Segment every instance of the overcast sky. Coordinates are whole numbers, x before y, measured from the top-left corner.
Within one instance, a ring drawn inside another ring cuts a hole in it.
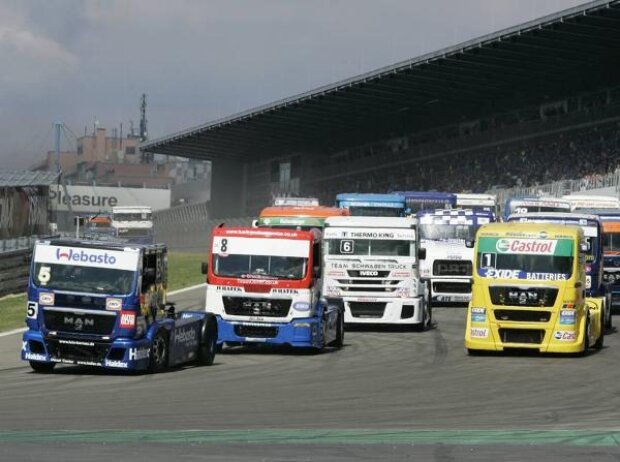
[[[0,169],[26,168],[53,146],[52,121],[61,119],[78,137],[98,119],[100,126],[110,129],[122,123],[125,134],[132,119],[138,128],[140,94],[147,93],[149,136],[155,138],[377,68],[581,4],[584,0],[223,0],[219,1],[143,0],[0,0]],[[65,142],[66,147],[75,149],[75,142]]]

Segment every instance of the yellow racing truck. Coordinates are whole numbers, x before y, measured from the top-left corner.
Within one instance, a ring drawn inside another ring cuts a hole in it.
[[[548,224],[508,222],[483,225],[476,234],[472,294],[472,298],[468,308],[465,338],[465,347],[470,355],[485,351],[504,351],[510,349],[530,349],[545,353],[586,354],[591,346],[598,350],[603,347],[604,330],[601,306],[604,299],[585,297],[587,243],[580,227]]]

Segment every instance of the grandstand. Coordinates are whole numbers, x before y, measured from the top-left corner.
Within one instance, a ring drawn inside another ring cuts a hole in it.
[[[211,217],[253,215],[277,194],[319,195],[324,203],[332,203],[337,192],[384,192],[394,189],[430,189],[477,192],[500,187],[527,187],[558,180],[605,174],[617,170],[620,160],[620,24],[620,0],[598,0],[381,69],[143,144],[142,151],[213,160],[213,172]]]

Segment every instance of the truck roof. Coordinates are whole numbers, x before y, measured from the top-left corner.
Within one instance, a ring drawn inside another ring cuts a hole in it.
[[[242,227],[220,227],[213,230],[213,236],[227,236],[234,237],[257,238],[272,238],[298,240],[306,240],[313,241],[321,237],[317,231],[302,231],[278,228],[264,228]]]
[[[365,202],[370,201],[375,201],[390,202],[403,203],[405,198],[401,195],[396,194],[380,193],[341,193],[336,196],[338,201],[361,201]]]
[[[582,229],[577,226],[568,226],[556,224],[525,222],[504,222],[500,223],[493,223],[482,225],[478,230],[477,237],[504,237],[531,238],[554,238],[558,236],[576,238],[583,235]]]
[[[483,217],[494,218],[494,214],[489,211],[484,211],[459,208],[454,209],[446,209],[424,210],[417,212],[416,216],[436,216],[443,217],[468,216]]]
[[[599,219],[598,215],[567,212],[527,212],[529,213],[517,214],[511,214],[508,218],[508,220],[515,220],[521,218],[544,218],[562,220],[591,220],[598,221]]]
[[[273,206],[264,208],[259,215],[260,218],[271,217],[297,217],[320,218],[325,218],[333,216],[345,216],[350,215],[350,212],[346,209],[334,207],[320,206],[298,206],[294,207],[284,206]]]
[[[74,247],[93,248],[112,250],[140,249],[149,250],[166,249],[166,245],[162,244],[148,244],[130,243],[119,241],[102,241],[86,239],[64,238],[53,238],[49,239],[39,239],[36,243],[58,246]]]
[[[412,217],[377,217],[355,216],[348,216],[344,217],[328,217],[325,222],[325,227],[329,227],[374,228],[411,228],[417,226],[418,220]]]

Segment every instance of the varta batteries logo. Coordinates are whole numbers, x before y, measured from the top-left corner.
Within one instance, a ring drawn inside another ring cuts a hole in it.
[[[108,254],[109,253],[99,254],[91,254],[84,250],[76,251],[73,249],[64,249],[58,248],[56,252],[56,257],[58,261],[60,261],[90,263],[115,265],[116,261],[116,257]]]
[[[558,240],[517,239],[498,239],[496,243],[496,250],[500,253],[515,253],[534,254],[553,255]]]

